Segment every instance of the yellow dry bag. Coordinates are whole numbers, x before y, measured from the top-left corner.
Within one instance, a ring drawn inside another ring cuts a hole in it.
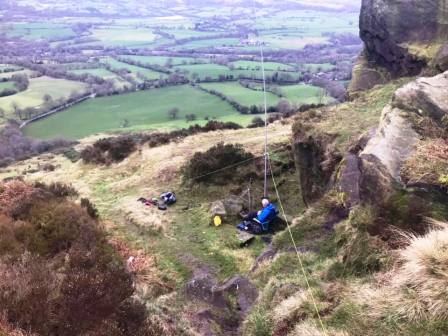
[[[222,220],[220,216],[216,215],[213,220],[215,226],[218,227],[222,224]]]

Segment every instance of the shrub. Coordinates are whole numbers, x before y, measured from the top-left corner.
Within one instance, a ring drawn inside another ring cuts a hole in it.
[[[80,156],[84,162],[84,163],[101,164],[106,164],[107,161],[104,153],[97,147],[93,146],[89,146],[87,147],[81,151]]]
[[[14,218],[18,216],[24,212],[32,205],[33,201],[39,197],[39,193],[37,189],[19,180],[14,180],[4,183],[0,183],[0,212],[5,214]]]
[[[83,209],[72,203],[53,200],[54,201],[39,202],[32,207],[29,213],[22,216],[29,224],[21,228],[18,233],[19,240],[23,242],[31,252],[41,255],[54,255],[62,251],[68,250],[81,236],[82,231],[84,236],[88,231],[92,232],[92,225],[91,220],[83,210]]]
[[[57,281],[55,273],[43,259],[26,254],[24,254],[21,259],[10,265],[0,264],[0,272],[1,276],[0,287],[0,312],[7,312],[8,320],[18,325],[23,329],[30,330],[43,334],[50,334],[49,318],[55,311],[56,307],[52,306],[52,298],[57,289]]]
[[[107,242],[99,224],[88,215],[85,209],[69,200],[67,196],[73,193],[72,189],[61,185],[47,186],[43,185],[31,186],[19,181],[0,184],[0,203],[4,206],[0,208],[0,335],[7,326],[2,326],[3,320],[7,320],[10,324],[39,335],[59,335],[64,336],[87,335],[112,335],[116,336],[135,335],[147,336],[160,334],[161,328],[147,319],[145,306],[131,298],[134,291],[131,274],[126,271],[123,261]],[[26,199],[37,192],[39,196],[30,207],[25,207],[20,214],[20,220],[16,220],[9,215],[10,203]],[[87,208],[95,208],[85,199],[82,205]],[[152,334],[145,331],[151,329]]]
[[[202,176],[202,175],[210,173],[231,165],[239,163],[253,158],[252,154],[244,151],[243,147],[240,145],[219,143],[203,153],[201,152],[195,153],[189,163],[185,168],[184,174],[185,178],[190,179],[194,178],[197,181],[210,181],[210,175]],[[222,179],[231,179],[234,173],[234,169],[222,171],[219,175]],[[217,182],[217,176],[216,173],[213,177],[213,181]]]
[[[265,125],[265,120],[260,117],[256,117],[252,119],[251,124],[248,125],[248,128],[253,128],[264,127]]]
[[[119,138],[117,141],[113,142],[109,150],[109,155],[110,159],[114,162],[118,162],[123,160],[128,157],[131,153],[135,151],[136,142],[135,144],[135,142],[132,138],[126,137],[122,138]]]
[[[126,272],[122,264],[116,262],[112,255],[104,253],[99,245],[94,250],[90,251],[86,249],[75,249],[71,251],[69,266],[67,271],[67,275],[60,287],[61,295],[59,298],[57,306],[61,307],[57,313],[57,320],[60,321],[57,326],[57,334],[62,335],[80,335],[82,331],[92,329],[100,322],[113,315],[118,309],[123,301],[130,297],[133,292],[132,281],[130,274]]]
[[[135,151],[136,147],[136,143],[134,139],[129,136],[120,136],[111,138],[101,139],[94,143],[93,146],[88,146],[82,151],[80,155],[85,163],[104,164],[110,164],[114,162],[119,162],[123,160],[128,157],[131,153]]]
[[[50,192],[54,197],[59,198],[76,197],[79,195],[77,191],[73,186],[59,182],[55,182],[48,185],[47,185],[43,183],[37,182],[34,187]]]
[[[35,155],[61,148],[66,147],[74,143],[67,140],[61,139],[57,139],[44,141],[30,138],[23,135],[18,124],[12,123],[7,123],[0,131],[0,166],[6,166],[12,163],[16,160],[23,160]]]
[[[64,151],[63,150],[63,155],[72,162],[74,163],[78,161],[81,157],[80,158],[80,153],[73,148],[70,148]]]
[[[98,211],[95,206],[91,203],[89,199],[85,198],[81,198],[81,208],[82,206],[85,210],[86,209],[88,215],[93,219],[98,219],[99,217]]]
[[[188,128],[177,130],[167,133],[161,133],[157,132],[148,134],[135,134],[131,137],[127,135],[104,139],[99,140],[92,145],[87,147],[81,152],[80,156],[85,163],[89,163],[102,165],[120,161],[127,157],[137,149],[137,143],[143,144],[147,142],[150,148],[167,144],[174,140],[182,139],[190,135],[220,130],[235,130],[243,128],[239,125],[232,122],[222,122],[213,120],[208,122],[205,126],[193,125]]]
[[[22,249],[22,245],[16,238],[14,221],[9,217],[3,214],[0,214],[0,237],[1,235],[0,244],[0,255],[8,254],[13,255],[20,253]]]

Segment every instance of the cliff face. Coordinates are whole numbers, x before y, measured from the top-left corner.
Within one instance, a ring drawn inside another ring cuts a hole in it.
[[[355,70],[352,83],[350,88],[352,92],[370,88],[377,84],[381,84],[390,79],[405,76],[413,76],[421,74],[423,70],[428,74],[436,74],[448,70],[448,0],[363,0],[360,17],[360,36],[365,44],[365,49]]]

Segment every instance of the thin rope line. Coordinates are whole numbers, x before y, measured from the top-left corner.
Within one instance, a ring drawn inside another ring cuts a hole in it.
[[[300,266],[308,288],[315,310],[317,314],[320,325],[324,334],[328,335],[326,330],[319,312],[315,298],[312,292],[311,286],[308,279],[307,273],[305,269],[296,243],[293,236],[288,219],[287,219],[279,193],[275,179],[272,168],[271,162],[269,157],[269,165],[274,186],[277,197],[284,219],[287,225],[287,228],[293,244],[296,253],[299,261]]]
[[[264,163],[264,197],[267,197],[267,186],[268,180],[267,176],[268,172],[268,132],[267,128],[268,124],[267,101],[266,80],[264,59],[263,44],[262,36],[257,29],[257,42],[259,46],[260,51],[261,65],[263,85],[264,109],[265,122],[264,129],[265,144]],[[254,24],[254,28],[256,21],[256,11],[255,0],[253,0],[252,3],[253,8]]]
[[[263,154],[263,155],[256,156],[252,158],[247,159],[219,169],[208,173],[190,178],[188,179],[190,180],[194,180],[198,179],[211,175],[218,173],[225,170],[233,168],[248,162],[265,157],[266,155]],[[272,154],[279,152],[283,150],[284,149],[280,148],[272,151],[267,155]]]
[[[266,83],[265,71],[264,58],[262,42],[261,41],[260,46],[261,61],[262,69],[263,87],[264,103],[265,125],[265,162],[264,183],[264,196],[267,197],[267,180],[268,158],[268,132],[267,128],[268,124],[267,105]]]
[[[264,156],[264,155],[262,156],[255,157],[248,159],[244,160],[236,163],[219,169],[202,175],[191,178],[188,179],[190,180],[194,180],[202,178],[207,176],[212,175],[225,170],[241,165],[248,162]]]

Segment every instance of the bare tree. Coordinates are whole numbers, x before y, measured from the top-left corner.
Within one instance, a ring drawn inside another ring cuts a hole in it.
[[[278,112],[279,112],[284,115],[288,115],[291,111],[292,108],[290,103],[289,101],[285,99],[282,99],[278,102],[277,107]]]
[[[185,116],[187,122],[194,121],[197,119],[197,115],[193,113],[191,114],[189,114]]]
[[[11,106],[14,114],[18,119],[22,120],[22,110],[21,110],[16,102],[12,102]]]
[[[44,102],[48,104],[52,102],[53,100],[52,96],[48,94],[45,94],[43,97]]]
[[[169,118],[174,119],[172,120],[176,119],[179,113],[179,109],[176,107],[172,108],[168,111],[168,114]]]

